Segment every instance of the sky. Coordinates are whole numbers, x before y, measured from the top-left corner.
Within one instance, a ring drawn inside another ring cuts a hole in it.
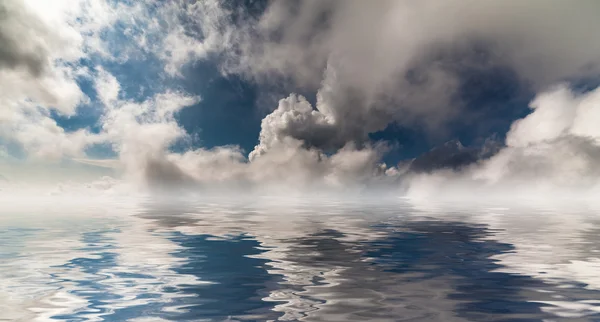
[[[552,0],[508,1],[434,0],[415,1],[301,0],[296,1],[88,0],[4,0],[0,5],[0,176],[4,185],[60,184],[63,192],[66,182],[87,182],[87,186],[110,191],[123,184],[136,188],[199,189],[203,191],[253,191],[270,194],[383,191],[418,197],[436,196],[530,194],[592,195],[600,186],[600,76],[600,4],[594,0],[571,2]]]

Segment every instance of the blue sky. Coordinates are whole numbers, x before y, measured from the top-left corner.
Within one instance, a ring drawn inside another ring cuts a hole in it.
[[[148,54],[123,62],[115,61],[97,56],[80,61],[81,65],[90,68],[101,66],[115,76],[122,88],[121,99],[142,101],[168,88],[174,88],[202,97],[199,103],[184,108],[175,115],[175,119],[194,139],[185,146],[172,146],[174,150],[200,147],[211,148],[226,145],[238,145],[247,152],[251,151],[258,142],[261,119],[277,105],[276,94],[285,95],[270,85],[258,84],[254,81],[235,74],[223,75],[219,70],[219,57],[213,57],[206,60],[190,62],[181,67],[182,77],[171,77],[164,72],[163,65],[157,57]],[[459,69],[460,83],[455,99],[465,105],[465,109],[473,112],[468,119],[449,122],[443,132],[433,135],[417,126],[408,126],[392,122],[384,129],[370,133],[371,140],[387,142],[393,146],[383,159],[387,162],[393,164],[404,159],[413,158],[449,140],[460,140],[463,144],[477,146],[482,144],[487,139],[502,140],[514,121],[524,117],[531,112],[527,105],[534,95],[509,68],[497,67],[489,69],[465,68]],[[66,117],[52,112],[52,117],[62,127],[71,132],[86,127],[98,133],[103,110],[92,81],[87,78],[81,78],[76,81],[90,101],[79,106],[77,115]],[[129,40],[118,36],[124,31],[118,27],[102,36],[117,49]],[[114,157],[115,153],[106,146],[94,146],[89,151],[94,157],[101,158]],[[307,91],[299,88],[313,105],[316,99],[316,91]]]
[[[377,4],[358,1],[299,2],[159,1],[124,1],[94,0],[60,1],[53,4],[12,0],[3,5],[9,16],[0,26],[4,50],[0,55],[0,84],[7,88],[0,101],[8,107],[1,116],[0,146],[4,159],[41,163],[77,162],[115,169],[137,182],[163,181],[253,185],[265,180],[285,186],[298,182],[302,185],[370,185],[381,180],[387,184],[405,180],[404,165],[416,157],[433,163],[426,169],[441,170],[469,167],[463,178],[491,180],[511,177],[520,178],[542,165],[551,180],[592,172],[597,133],[593,127],[596,86],[600,68],[600,44],[592,30],[600,28],[596,1],[584,1],[576,7],[541,1],[472,3],[462,0],[446,2],[383,1]],[[453,148],[429,153],[447,142],[461,142]],[[453,163],[457,153],[478,165]],[[572,154],[582,158],[576,162],[566,157]]]

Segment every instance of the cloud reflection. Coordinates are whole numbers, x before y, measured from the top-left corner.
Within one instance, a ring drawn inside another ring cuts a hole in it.
[[[0,318],[20,321],[141,321],[192,320],[267,321],[397,321],[401,319],[436,321],[500,320],[597,318],[599,313],[600,285],[596,274],[599,263],[597,245],[599,222],[591,210],[576,211],[524,208],[420,206],[406,203],[297,203],[292,206],[263,202],[204,200],[196,203],[188,202],[169,203],[147,202],[133,208],[96,209],[73,209],[47,215],[43,224],[23,227],[23,221],[8,220],[8,214],[2,214],[1,235],[0,296],[4,304]]]

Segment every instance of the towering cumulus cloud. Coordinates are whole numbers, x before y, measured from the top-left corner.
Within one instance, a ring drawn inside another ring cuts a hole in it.
[[[243,73],[259,81],[290,80],[294,87],[318,88],[318,98],[314,117],[306,118],[301,128],[296,121],[288,123],[289,129],[279,126],[279,131],[322,147],[340,146],[349,141],[362,142],[368,133],[383,129],[392,121],[410,125],[418,123],[432,130],[453,118],[462,117],[461,100],[456,92],[465,68],[490,69],[500,66],[512,69],[522,81],[536,90],[542,90],[560,80],[595,75],[598,71],[598,55],[600,44],[593,31],[597,26],[598,3],[593,1],[582,1],[575,6],[557,1],[461,1],[379,1],[375,3],[360,1],[326,1],[274,2],[257,18],[250,17],[230,26],[226,33],[238,35],[228,47],[225,70]],[[302,104],[297,104],[299,113],[305,109]],[[280,115],[286,120],[289,113]]]
[[[242,5],[231,1],[159,1],[119,2],[103,0],[58,1],[51,6],[34,1],[9,0],[0,4],[0,124],[0,142],[7,154],[18,154],[24,160],[75,160],[82,164],[116,167],[127,181],[145,186],[192,187],[210,190],[241,188],[272,192],[339,190],[376,188],[423,197],[445,188],[456,192],[477,187],[483,193],[495,194],[508,191],[533,192],[589,190],[598,185],[600,157],[600,95],[598,90],[580,90],[582,83],[590,84],[600,76],[600,3],[593,0],[571,2],[550,0],[508,1],[435,0],[413,1],[260,1]],[[463,95],[474,83],[468,80],[471,74],[507,70],[518,95],[535,97],[530,103],[531,113],[513,123],[502,145],[486,152],[469,154],[460,143],[453,145],[460,151],[458,166],[423,164],[434,157],[442,161],[448,148],[437,150],[413,166],[382,163],[391,144],[373,141],[370,135],[393,125],[418,130],[431,137],[445,136],[451,126],[474,127],[489,110]],[[203,93],[193,93],[178,84],[196,63],[213,64],[223,77],[239,77],[268,95],[278,95],[278,105],[261,107],[268,113],[262,120],[255,148],[248,152],[237,146],[200,147],[178,121],[179,112],[202,101]],[[158,69],[154,87],[132,86],[115,65],[130,68],[136,64]],[[60,120],[85,116],[92,110],[97,117],[93,124],[67,127]],[[89,151],[108,146],[115,159],[93,160]]]

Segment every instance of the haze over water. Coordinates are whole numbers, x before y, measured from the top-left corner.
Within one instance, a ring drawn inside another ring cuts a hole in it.
[[[600,317],[600,251],[598,241],[600,222],[597,212],[587,209],[471,206],[411,204],[403,201],[385,202],[272,201],[265,199],[250,203],[215,200],[164,203],[147,201],[131,204],[73,206],[5,207],[0,218],[0,320],[11,321],[410,321],[597,321]]]

